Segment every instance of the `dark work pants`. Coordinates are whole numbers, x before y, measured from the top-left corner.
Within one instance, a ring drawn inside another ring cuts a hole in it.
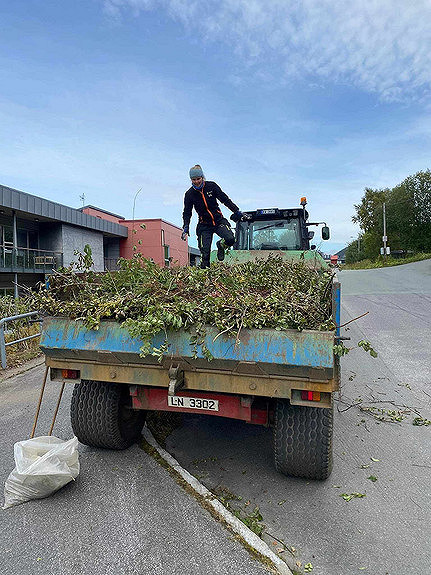
[[[201,252],[201,268],[207,268],[210,264],[210,260],[211,246],[214,233],[225,240],[226,246],[232,246],[235,241],[234,235],[227,219],[223,218],[215,226],[208,224],[199,223],[196,230],[198,238],[198,245]]]

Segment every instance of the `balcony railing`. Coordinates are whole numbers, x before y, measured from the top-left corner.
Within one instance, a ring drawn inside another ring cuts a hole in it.
[[[26,271],[36,273],[50,273],[52,269],[55,269],[63,265],[63,253],[54,251],[24,248],[15,248],[8,245],[0,245],[0,271],[10,271],[14,272],[21,271]]]

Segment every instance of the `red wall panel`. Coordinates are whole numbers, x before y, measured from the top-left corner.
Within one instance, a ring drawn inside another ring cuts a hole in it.
[[[163,240],[165,245],[169,245],[169,254],[172,259],[171,265],[188,265],[188,243],[181,240],[182,229],[161,219],[141,219],[137,220],[122,220],[121,223],[130,229],[128,238],[122,239],[120,243],[120,256],[129,259],[133,257],[134,253],[139,252],[148,259],[152,258],[158,265],[165,266]],[[145,224],[145,229],[142,229],[141,224]],[[132,247],[136,246],[136,252]]]

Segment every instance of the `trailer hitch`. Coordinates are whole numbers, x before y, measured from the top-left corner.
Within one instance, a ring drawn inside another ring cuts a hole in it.
[[[168,373],[170,382],[169,380],[168,396],[174,396],[177,390],[181,389],[184,385],[184,371],[180,369],[180,365],[171,364]]]

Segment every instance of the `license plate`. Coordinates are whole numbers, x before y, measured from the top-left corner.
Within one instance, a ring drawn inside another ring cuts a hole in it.
[[[172,407],[181,408],[197,409],[201,410],[214,411],[219,411],[219,401],[215,400],[202,398],[192,397],[168,396],[168,406]]]

